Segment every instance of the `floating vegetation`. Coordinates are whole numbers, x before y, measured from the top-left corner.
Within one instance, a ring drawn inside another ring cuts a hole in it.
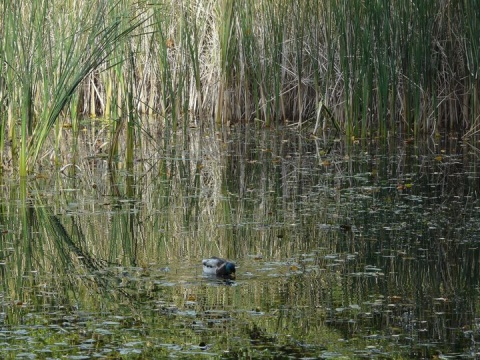
[[[479,248],[478,152],[463,151],[464,142],[454,139],[418,143],[411,154],[405,149],[413,145],[398,140],[381,146],[373,140],[367,148],[351,147],[345,142],[335,142],[327,155],[318,155],[333,144],[290,128],[260,129],[233,127],[228,142],[196,127],[174,140],[163,151],[153,140],[138,150],[141,160],[134,162],[134,172],[108,169],[108,158],[90,158],[78,163],[77,173],[35,177],[23,184],[8,177],[2,178],[0,240],[0,357],[10,359],[21,357],[81,358],[104,357],[131,359],[172,357],[265,358],[273,357],[353,358],[362,356],[384,358],[431,358],[438,355],[471,358],[478,357]],[[203,275],[201,259],[217,255],[236,261],[236,279],[227,281]],[[205,136],[209,136],[208,147],[184,146],[198,143]],[[319,158],[325,156],[335,165],[326,170]],[[88,132],[83,137],[91,143],[100,135]],[[398,190],[398,183],[414,185]],[[434,160],[442,152],[442,163]]]

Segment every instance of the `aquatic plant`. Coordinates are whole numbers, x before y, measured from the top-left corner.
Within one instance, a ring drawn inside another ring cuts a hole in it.
[[[157,115],[165,125],[162,137],[166,145],[180,126],[184,132],[191,126],[212,128],[237,122],[253,122],[258,125],[269,126],[295,122],[298,126],[325,129],[334,122],[349,138],[372,135],[436,133],[440,129],[469,129],[475,134],[479,126],[478,85],[480,27],[476,18],[477,1],[446,2],[439,6],[438,1],[336,1],[304,0],[299,3],[288,1],[231,1],[160,0],[145,2],[102,0],[88,7],[75,1],[5,2],[1,4],[0,43],[2,66],[0,70],[0,99],[2,123],[0,141],[2,162],[11,161],[22,176],[41,158],[52,158],[57,165],[65,165],[60,156],[68,150],[75,160],[80,116],[102,117],[106,120],[97,131],[110,131],[110,140],[102,146],[108,149],[111,164],[123,156],[126,164],[132,164],[135,146],[146,137],[156,137],[145,126],[139,114]],[[69,137],[70,148],[61,147],[63,137]],[[128,139],[122,146],[117,139],[125,133]],[[329,117],[319,117],[327,109]]]
[[[95,7],[87,7],[76,2],[57,2],[41,1],[32,3],[16,2],[7,2],[2,5],[2,21],[4,38],[2,42],[2,50],[7,92],[5,104],[9,109],[3,122],[9,125],[9,139],[12,145],[12,154],[16,153],[19,139],[20,152],[18,168],[21,176],[26,176],[28,165],[33,166],[52,129],[56,126],[56,138],[61,136],[60,116],[72,99],[78,101],[78,97],[74,97],[82,82],[95,74],[100,67],[106,65],[116,47],[141,24],[147,19],[143,16],[136,16],[133,6],[122,8],[120,2],[104,1],[97,3]],[[20,119],[20,138],[16,137],[17,115]],[[78,130],[76,117],[70,117],[71,125]],[[77,114],[78,110],[73,103],[70,108],[71,114]],[[92,87],[99,85],[92,81],[91,90],[99,91]]]

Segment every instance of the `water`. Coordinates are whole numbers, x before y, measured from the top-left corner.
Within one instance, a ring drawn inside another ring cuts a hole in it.
[[[65,158],[64,171],[44,171],[22,185],[3,178],[0,249],[0,357],[5,358],[107,358],[143,359],[167,357],[268,358],[430,358],[441,355],[474,358],[479,355],[479,249],[478,152],[474,146],[455,138],[427,139],[417,144],[391,139],[383,143],[376,139],[320,139],[290,129],[260,130],[237,127],[226,133],[206,134],[202,141],[196,128],[167,146],[162,138],[138,148],[134,174],[127,173],[120,162],[115,173],[109,172],[104,156],[87,154],[77,164],[75,173]],[[212,255],[226,257],[237,263],[237,280],[228,282],[202,275],[201,259]]]

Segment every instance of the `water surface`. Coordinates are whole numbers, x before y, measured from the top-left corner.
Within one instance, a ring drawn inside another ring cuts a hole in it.
[[[133,173],[117,162],[115,171],[109,171],[105,157],[99,152],[87,154],[74,165],[65,160],[63,167],[39,173],[24,183],[2,178],[0,257],[0,355],[4,358],[110,358],[145,359],[158,357],[277,358],[430,358],[441,354],[473,359],[480,353],[479,280],[479,253],[478,148],[455,137],[430,138],[417,143],[395,139],[384,141],[373,139],[318,138],[292,129],[252,129],[239,126],[228,131],[201,135],[197,128],[168,140],[161,136],[139,147]],[[237,280],[228,282],[203,276],[200,259],[213,255],[229,258],[237,263]]]

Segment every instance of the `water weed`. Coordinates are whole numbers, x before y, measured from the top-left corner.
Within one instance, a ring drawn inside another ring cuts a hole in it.
[[[140,114],[157,115],[165,126],[163,137],[167,143],[180,126],[183,131],[192,126],[213,128],[239,122],[253,122],[266,127],[287,123],[315,127],[319,104],[327,108],[348,138],[372,135],[405,134],[409,136],[421,133],[434,134],[440,130],[470,130],[475,134],[479,126],[478,85],[480,27],[478,23],[476,1],[449,2],[429,1],[387,1],[304,0],[299,3],[287,1],[231,1],[160,0],[145,2],[103,0],[88,7],[75,1],[6,2],[1,5],[0,49],[2,64],[0,76],[0,99],[2,123],[0,142],[3,162],[10,161],[23,177],[39,160],[59,156],[63,125],[73,128],[72,139],[78,136],[77,119],[82,116],[104,117],[110,122],[111,142],[107,144],[112,159],[119,157],[117,137],[126,133],[126,163],[133,162],[135,144],[141,143],[142,136],[154,137],[142,123]]]

